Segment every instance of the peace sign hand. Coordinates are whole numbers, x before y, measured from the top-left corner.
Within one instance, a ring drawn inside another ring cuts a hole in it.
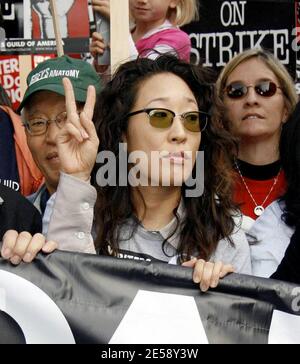
[[[81,179],[85,181],[88,181],[96,160],[99,142],[94,124],[92,120],[96,98],[96,92],[93,86],[88,86],[86,101],[83,110],[78,114],[72,83],[68,78],[64,78],[63,83],[65,94],[66,104],[67,120],[65,124],[58,134],[57,139],[57,145],[59,157],[61,165],[61,171],[65,173]]]

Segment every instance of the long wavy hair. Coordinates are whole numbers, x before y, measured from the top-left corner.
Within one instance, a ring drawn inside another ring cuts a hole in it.
[[[212,121],[207,126],[201,137],[200,150],[204,150],[204,192],[202,196],[197,198],[185,198],[186,185],[182,186],[182,196],[186,211],[186,216],[184,221],[180,223],[180,244],[177,251],[182,260],[187,260],[196,250],[201,258],[208,259],[215,250],[220,239],[227,238],[232,243],[230,236],[234,228],[233,214],[235,210],[231,200],[232,192],[231,155],[234,149],[234,143],[230,134],[216,123]],[[155,75],[166,73],[170,73],[179,77],[189,86],[197,101],[199,109],[207,112],[211,109],[212,91],[212,85],[207,82],[207,76],[204,68],[191,65],[170,55],[163,55],[154,60],[142,58],[121,65],[113,78],[106,86],[98,98],[94,118],[100,142],[100,151],[112,151],[117,158],[118,166],[119,148],[119,143],[122,143],[122,135],[126,132],[128,125],[128,120],[125,116],[132,111],[142,83]],[[128,183],[126,187],[116,186],[97,187],[98,195],[95,211],[96,227],[97,233],[96,246],[100,254],[109,255],[116,255],[118,251],[118,229],[128,218],[133,217],[136,210],[133,205],[130,187]],[[94,172],[100,167],[98,163]],[[177,216],[175,210],[173,215]]]
[[[282,217],[286,224],[294,228],[300,221],[300,103],[298,103],[293,113],[283,127],[280,142],[280,153],[283,171],[284,170],[287,182],[287,189],[282,199],[281,200],[285,202],[285,208]]]

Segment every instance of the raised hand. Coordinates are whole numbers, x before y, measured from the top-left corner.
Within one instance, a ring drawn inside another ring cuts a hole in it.
[[[105,50],[107,45],[105,45],[104,40],[101,34],[97,32],[93,32],[92,37],[92,39],[91,43],[89,47],[90,52],[95,59],[96,59],[98,55],[102,55],[103,54]]]
[[[95,163],[99,144],[99,141],[94,124],[92,120],[96,98],[96,92],[94,86],[88,86],[86,102],[83,109],[79,114],[78,112],[71,81],[67,78],[63,78],[63,83],[65,94],[66,104],[67,120],[64,126],[57,135],[57,145],[59,157],[61,165],[61,171],[65,173],[86,181],[88,181],[92,170]]]
[[[110,16],[110,0],[92,0],[92,2],[93,10],[98,12],[102,15],[108,18],[109,20]]]
[[[51,9],[49,0],[31,0],[32,6],[34,10],[38,13],[42,20],[41,19],[40,29],[42,34],[42,38],[55,38]],[[65,0],[63,1],[57,2],[57,13],[59,18],[61,29],[61,34],[62,38],[67,38],[68,34],[67,15],[70,9],[74,5],[74,0]]]

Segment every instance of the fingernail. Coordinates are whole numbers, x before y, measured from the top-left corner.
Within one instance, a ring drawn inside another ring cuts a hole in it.
[[[21,262],[21,258],[18,256],[13,256],[10,260],[12,264],[17,265]]]
[[[10,258],[10,257],[12,253],[11,249],[7,248],[5,249],[4,250],[2,254],[2,257],[6,259]]]
[[[216,288],[218,284],[218,282],[217,281],[213,281],[211,285],[211,288]]]
[[[83,129],[81,130],[81,134],[83,138],[84,139],[88,139],[89,137],[89,136],[85,130]]]
[[[206,285],[202,284],[201,286],[200,284],[200,288],[202,292],[203,292],[207,291],[208,287]]]
[[[200,280],[199,276],[195,275],[197,276],[194,276],[194,283],[200,283]]]
[[[23,256],[23,261],[29,263],[32,261],[32,254],[30,253],[26,253],[24,257]]]
[[[43,245],[42,251],[45,253],[50,253],[51,251],[51,246],[45,245],[44,247]]]

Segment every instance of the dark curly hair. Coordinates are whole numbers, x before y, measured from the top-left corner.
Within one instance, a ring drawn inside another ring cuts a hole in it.
[[[183,192],[182,195],[186,211],[186,216],[182,226],[180,242],[178,253],[182,261],[187,260],[195,251],[199,252],[199,258],[208,259],[215,250],[220,239],[227,238],[232,243],[229,237],[234,228],[233,214],[235,210],[231,199],[232,193],[231,155],[235,147],[231,135],[225,130],[214,122],[209,122],[207,127],[202,134],[200,149],[205,152],[204,181],[204,194],[197,198],[187,198]],[[189,86],[197,101],[199,110],[210,112],[212,95],[213,86],[206,80],[210,78],[203,67],[195,66],[182,61],[171,55],[163,55],[154,60],[143,58],[128,62],[120,66],[113,78],[98,97],[94,118],[100,142],[100,152],[105,150],[112,151],[118,158],[119,150],[119,145],[122,141],[122,134],[127,130],[128,120],[125,116],[132,110],[142,83],[157,74],[170,73],[179,77]],[[125,220],[133,215],[135,210],[132,202],[130,187],[112,186],[97,187],[98,195],[95,212],[97,235],[96,246],[100,254],[115,255],[118,251],[118,228]],[[182,192],[187,188],[184,184]]]
[[[284,213],[282,217],[286,224],[294,228],[300,221],[300,103],[298,103],[294,111],[285,124],[283,124],[282,132],[280,142],[280,154],[283,170],[284,170],[287,182],[287,189],[281,200],[285,202],[285,206]]]

